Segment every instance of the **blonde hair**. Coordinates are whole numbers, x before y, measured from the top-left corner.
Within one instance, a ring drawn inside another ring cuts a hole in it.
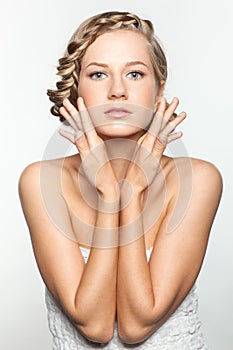
[[[151,60],[154,69],[156,80],[160,82],[161,80],[166,81],[167,77],[167,63],[166,58],[158,38],[155,35],[154,28],[150,20],[140,19],[137,15],[126,12],[112,11],[110,12],[100,13],[89,18],[82,23],[73,34],[70,39],[66,50],[63,57],[58,60],[57,74],[62,78],[56,84],[57,89],[55,90],[48,89],[47,94],[49,98],[54,104],[51,109],[52,114],[59,117],[61,122],[65,120],[59,111],[65,98],[69,98],[72,104],[76,105],[78,94],[78,82],[82,59],[88,47],[95,41],[97,37],[109,31],[124,29],[135,31],[143,34],[148,41]]]

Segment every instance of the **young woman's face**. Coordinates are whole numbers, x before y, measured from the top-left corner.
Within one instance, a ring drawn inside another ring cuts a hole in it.
[[[151,120],[157,95],[161,93],[155,78],[153,67],[150,60],[148,45],[147,40],[142,34],[128,30],[117,30],[99,36],[88,48],[83,58],[79,78],[79,82],[78,95],[82,96],[91,116],[97,131],[104,135],[112,137],[123,136],[129,136],[144,130],[148,125]]]

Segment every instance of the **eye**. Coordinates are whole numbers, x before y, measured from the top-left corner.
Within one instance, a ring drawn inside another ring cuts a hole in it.
[[[144,73],[138,71],[135,71],[128,73],[128,77],[129,75],[130,79],[137,80],[141,79],[144,75]]]
[[[95,80],[99,80],[104,79],[105,76],[106,78],[106,74],[102,72],[94,72],[89,75],[91,79]]]

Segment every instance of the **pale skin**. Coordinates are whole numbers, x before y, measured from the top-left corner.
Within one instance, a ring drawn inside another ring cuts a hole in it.
[[[31,235],[34,252],[40,272],[46,285],[54,298],[82,334],[89,339],[96,342],[108,342],[113,336],[116,312],[120,339],[126,343],[137,343],[149,337],[171,314],[180,304],[195,282],[203,262],[211,228],[221,196],[222,186],[221,176],[216,168],[211,163],[197,159],[173,159],[163,155],[167,144],[181,137],[181,132],[172,132],[186,118],[186,113],[182,111],[173,121],[169,120],[179,104],[178,98],[174,98],[168,108],[163,94],[164,82],[157,82],[149,56],[145,37],[135,32],[119,30],[99,36],[87,50],[83,58],[79,80],[79,96],[76,107],[65,98],[60,113],[67,119],[74,130],[73,134],[60,130],[61,135],[75,144],[79,153],[64,159],[62,171],[62,184],[64,200],[59,200],[55,185],[53,194],[59,213],[62,213],[65,230],[72,232],[79,227],[74,225],[73,216],[79,216],[88,225],[93,228],[92,245],[88,261],[85,266],[79,247],[79,243],[68,239],[51,221],[42,201],[39,181],[40,171],[40,162],[29,165],[22,174],[18,185],[22,205]],[[154,112],[153,118],[148,131],[140,129],[136,126],[117,123],[113,125],[94,126],[94,117],[88,113],[88,109],[101,105],[112,106],[118,104],[130,106],[138,105]],[[167,233],[167,226],[176,208],[180,177],[186,178],[186,162],[192,165],[192,192],[185,214],[174,228],[171,235]],[[117,137],[132,140],[137,146],[131,162],[121,159],[114,160],[108,159],[106,141]],[[76,179],[81,164],[83,167],[86,182],[98,193],[96,210],[88,206],[81,196]],[[149,203],[149,209],[155,217],[155,223],[146,233],[143,223],[142,211],[148,192],[148,185],[154,190],[155,195]],[[101,248],[102,231],[105,227],[108,238],[108,247]],[[47,163],[51,174],[57,174],[57,162],[53,160]],[[159,184],[166,187],[166,195],[161,207]],[[148,264],[146,257],[145,250],[154,247]],[[133,238],[124,245],[125,237],[133,233]],[[84,161],[91,158],[95,154],[95,162]],[[128,231],[121,227],[130,223]],[[159,177],[162,172],[164,181],[160,182]],[[131,197],[127,196],[130,184]],[[101,169],[97,171],[100,163]]]

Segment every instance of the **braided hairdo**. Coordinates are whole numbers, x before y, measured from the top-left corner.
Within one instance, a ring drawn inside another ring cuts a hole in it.
[[[125,29],[138,31],[145,35],[149,44],[151,59],[154,69],[156,78],[158,81],[162,80],[166,81],[167,77],[167,64],[165,56],[160,44],[154,33],[154,29],[152,23],[148,20],[141,19],[136,15],[126,12],[121,12],[115,11],[98,14],[84,21],[77,29],[71,37],[64,55],[58,62],[57,73],[62,79],[56,83],[57,90],[48,89],[47,92],[49,98],[54,104],[51,109],[52,114],[59,117],[61,122],[65,120],[63,116],[60,114],[59,110],[62,105],[64,98],[69,98],[70,102],[75,105],[78,97],[78,80],[81,67],[81,61],[87,49],[96,39],[100,35],[112,30]]]

